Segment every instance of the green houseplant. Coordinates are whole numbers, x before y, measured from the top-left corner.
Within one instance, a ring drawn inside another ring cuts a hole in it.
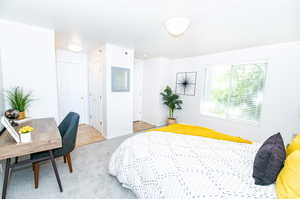
[[[11,108],[19,111],[19,115],[18,119],[20,120],[25,118],[26,117],[26,113],[25,112],[28,107],[33,100],[32,97],[32,93],[25,93],[23,89],[19,87],[16,87],[8,91],[7,92],[7,98]]]
[[[162,96],[163,102],[168,108],[169,117],[168,118],[167,123],[168,125],[176,123],[176,118],[174,118],[174,111],[182,109],[181,104],[182,106],[183,101],[179,99],[179,96],[174,93],[173,93],[172,89],[168,86],[164,89],[164,91],[159,94]]]

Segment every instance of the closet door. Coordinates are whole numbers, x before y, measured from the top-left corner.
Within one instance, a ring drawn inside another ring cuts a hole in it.
[[[97,51],[91,52],[88,59],[89,67],[88,73],[89,75],[89,119],[90,125],[97,129],[99,131],[103,133],[103,79],[103,69],[104,59],[102,51],[100,53],[97,49]]]
[[[58,85],[59,107],[59,116],[61,121],[67,114],[67,113],[72,111],[80,114],[80,123],[88,123],[88,107],[87,86],[88,82],[87,75],[87,70],[86,55],[79,53],[75,53],[67,51],[61,50],[57,50],[57,69]]]

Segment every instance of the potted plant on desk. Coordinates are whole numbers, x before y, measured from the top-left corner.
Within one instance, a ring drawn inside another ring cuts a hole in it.
[[[33,101],[31,93],[25,93],[22,88],[18,87],[17,87],[7,91],[7,95],[8,101],[12,109],[19,111],[19,115],[18,120],[20,120],[25,119],[26,115],[25,111],[29,106],[32,101]]]
[[[163,99],[163,103],[168,107],[168,111],[169,115],[167,122],[168,125],[176,123],[176,118],[174,118],[174,111],[182,109],[181,104],[183,103],[182,100],[179,99],[179,96],[174,93],[173,93],[172,89],[168,86],[164,89],[164,92],[161,92],[160,95],[161,95]]]
[[[22,143],[26,143],[31,142],[31,133],[34,129],[30,126],[26,126],[22,127],[19,129],[20,139]]]

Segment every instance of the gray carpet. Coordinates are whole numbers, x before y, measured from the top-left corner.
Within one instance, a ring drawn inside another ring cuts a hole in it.
[[[109,159],[112,153],[127,136],[124,136],[89,145],[76,149],[72,154],[72,159],[74,171],[71,175],[69,172],[67,164],[64,164],[62,158],[56,160],[58,169],[62,181],[64,192],[60,193],[50,162],[46,164],[41,165],[40,172],[40,183],[38,189],[34,189],[33,180],[33,173],[31,167],[13,172],[11,176],[7,195],[7,199],[31,199],[35,198],[42,199],[46,198],[49,199],[84,199],[136,199],[135,195],[130,191],[122,187],[114,177],[110,176],[107,172]],[[1,173],[1,194],[2,192],[2,185],[3,173]]]

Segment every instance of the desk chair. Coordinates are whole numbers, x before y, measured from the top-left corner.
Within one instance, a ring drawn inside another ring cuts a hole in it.
[[[60,157],[64,157],[64,162],[68,161],[68,165],[70,173],[73,171],[71,158],[70,154],[73,150],[75,147],[78,128],[79,120],[80,117],[78,113],[70,112],[59,125],[58,128],[62,138],[62,147],[57,149],[53,149],[53,154],[54,158]],[[34,178],[35,188],[38,188],[39,180],[39,162],[37,162],[32,164],[34,174]],[[48,157],[48,158],[42,161],[49,160],[50,160],[50,155],[48,151],[46,152],[42,152],[31,154],[31,158],[32,160],[36,160],[44,157]]]

